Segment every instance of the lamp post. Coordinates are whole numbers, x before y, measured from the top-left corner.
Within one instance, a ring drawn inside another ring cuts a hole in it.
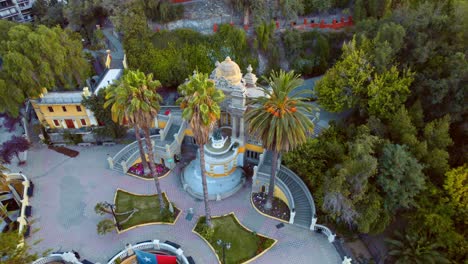
[[[109,202],[104,202],[104,206],[105,206],[109,208],[110,208],[112,214],[115,220],[117,228],[120,230],[121,230],[121,227],[119,223],[117,218],[116,217],[114,209],[115,209],[115,204],[107,203]]]
[[[219,239],[217,240],[217,244],[223,248],[222,252],[223,264],[226,264],[226,262],[225,249],[228,249],[228,251],[231,247],[231,243],[229,242],[221,241],[223,240]]]

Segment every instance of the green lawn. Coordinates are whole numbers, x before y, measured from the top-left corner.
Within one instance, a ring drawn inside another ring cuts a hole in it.
[[[222,247],[218,245],[216,241],[219,239],[231,243],[231,248],[226,251],[226,264],[242,263],[256,256],[271,246],[274,242],[274,240],[253,233],[247,230],[239,224],[233,214],[214,218],[212,220],[214,227],[214,232],[212,236],[203,230],[204,226],[205,218],[201,217],[198,222],[195,230],[207,240],[215,250],[220,260],[222,261]]]
[[[139,211],[134,214],[126,223],[121,224],[122,230],[126,229],[133,226],[147,223],[158,222],[169,223],[173,223],[180,211],[174,207],[174,216],[170,217],[167,210],[165,215],[161,214],[159,207],[159,200],[156,194],[154,195],[135,195],[118,189],[115,202],[118,213],[132,210],[133,208],[137,208]],[[121,215],[116,217],[119,222],[120,222],[127,218],[129,215]],[[167,197],[163,194],[166,205],[166,209],[168,202]]]

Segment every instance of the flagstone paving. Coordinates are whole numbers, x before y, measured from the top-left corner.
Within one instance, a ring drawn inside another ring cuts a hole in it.
[[[191,231],[199,217],[204,214],[203,202],[191,197],[183,191],[178,175],[180,170],[179,166],[168,176],[161,180],[161,187],[182,213],[175,225],[153,225],[136,228],[120,234],[112,233],[102,236],[96,234],[96,224],[106,216],[97,215],[94,211],[94,207],[97,202],[104,201],[112,202],[117,188],[140,194],[154,194],[155,187],[152,181],[147,181],[120,174],[107,168],[106,154],[115,154],[124,146],[118,145],[111,147],[102,146],[73,148],[81,152],[76,158],[70,158],[43,147],[34,147],[29,153],[28,164],[20,169],[35,183],[35,194],[31,201],[33,208],[34,228],[40,228],[29,241],[43,239],[38,245],[33,246],[33,250],[78,251],[83,258],[104,264],[111,257],[125,247],[126,243],[135,243],[146,240],[158,239],[162,241],[169,240],[180,244],[186,256],[192,256],[197,263],[205,264],[216,263],[216,257],[207,244]],[[283,263],[332,264],[340,263],[340,258],[333,245],[328,242],[325,236],[288,224],[279,230],[274,226],[280,222],[260,215],[252,208],[249,201],[250,187],[245,187],[228,199],[218,202],[211,202],[212,215],[221,215],[234,212],[244,226],[259,233],[278,240],[277,244],[263,255],[251,263]],[[189,208],[194,208],[194,217],[190,222],[185,217]],[[227,254],[236,254],[228,251]]]

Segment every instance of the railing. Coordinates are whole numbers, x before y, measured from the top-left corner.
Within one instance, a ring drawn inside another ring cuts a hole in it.
[[[151,242],[142,242],[135,245],[131,245],[126,248],[118,253],[108,261],[108,264],[114,264],[119,263],[117,259],[122,260],[134,254],[129,254],[129,250],[140,250],[151,249],[162,250],[170,252],[176,255],[179,262],[183,264],[187,264],[189,263],[187,259],[183,254],[183,251],[163,242],[159,242],[158,240],[155,240]],[[159,244],[159,249],[158,247]]]
[[[323,225],[317,224],[316,223],[314,229],[316,230],[320,230],[320,232],[327,236],[329,242],[332,243],[334,241],[335,237],[335,236],[329,228]]]
[[[287,185],[280,179],[277,177],[275,181],[276,186],[284,193],[288,201],[288,207],[292,209],[293,208],[295,208],[295,205],[293,196]],[[263,173],[259,171],[256,179],[260,181],[261,183],[266,184],[267,184],[268,186],[270,177],[268,173]]]
[[[44,264],[54,262],[61,262],[63,260],[62,255],[63,254],[50,254],[49,256],[43,257],[33,262],[32,264]]]
[[[187,122],[185,121],[183,121],[179,129],[177,136],[177,141],[180,143],[178,144],[182,144],[183,139],[185,135],[185,131],[187,127]]]
[[[164,129],[160,130],[160,132],[161,140],[164,141],[171,126],[172,126],[173,120],[172,116],[170,113],[168,116],[168,120],[166,122]],[[160,117],[157,118],[160,119]]]
[[[281,165],[280,170],[285,173],[298,184],[306,195],[306,196],[308,200],[311,205],[312,209],[312,219],[316,213],[316,210],[314,200],[308,188],[302,180],[295,173],[285,166]]]
[[[24,174],[20,173],[9,173],[11,174],[6,174],[9,180],[10,179],[18,179],[23,180],[23,187],[24,185],[23,192],[23,196],[21,202],[21,207],[20,218],[19,216],[17,220],[19,223],[19,228],[18,232],[21,234],[23,231],[25,226],[27,226],[26,213],[26,208],[29,204],[28,190],[30,186],[30,182]]]

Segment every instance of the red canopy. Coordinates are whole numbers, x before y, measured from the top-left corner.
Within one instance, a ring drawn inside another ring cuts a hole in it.
[[[160,264],[177,264],[177,260],[176,256],[164,255],[157,255],[156,253],[157,263]]]

